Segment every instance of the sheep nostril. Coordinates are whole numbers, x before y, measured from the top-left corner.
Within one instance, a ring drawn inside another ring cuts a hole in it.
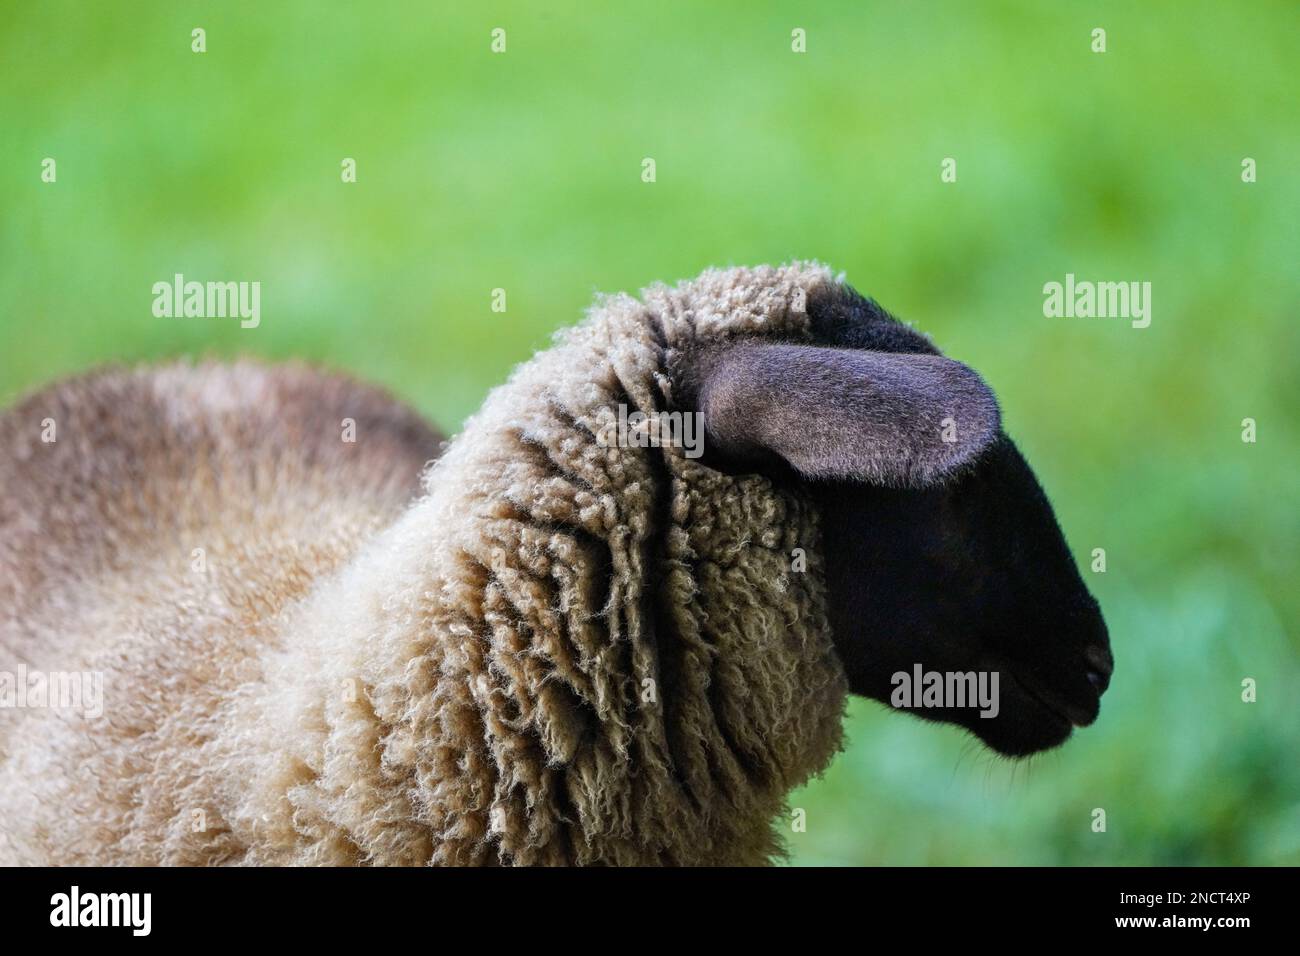
[[[1090,667],[1089,677],[1090,681],[1094,672],[1103,678],[1109,678],[1113,672],[1114,666],[1113,658],[1108,649],[1100,645],[1092,645],[1087,648],[1084,653],[1085,660]]]
[[[1088,670],[1086,677],[1099,694],[1103,693],[1107,688],[1109,681],[1108,677],[1094,670]]]

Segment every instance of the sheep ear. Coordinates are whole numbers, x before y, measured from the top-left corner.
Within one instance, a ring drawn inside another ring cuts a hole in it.
[[[703,414],[707,462],[758,470],[775,457],[809,479],[853,479],[897,487],[921,487],[939,482],[979,455],[1000,433],[1000,414],[993,392],[971,368],[939,355],[830,348],[786,343],[740,342],[703,359],[697,371],[696,405]]]

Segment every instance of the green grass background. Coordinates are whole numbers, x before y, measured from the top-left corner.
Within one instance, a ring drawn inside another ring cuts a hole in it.
[[[447,4],[410,2],[0,2],[0,402],[95,363],[188,354],[307,356],[387,385],[452,432],[510,368],[579,316],[594,294],[691,276],[706,266],[820,258],[983,373],[1001,396],[1008,429],[1038,469],[1080,562],[1104,546],[1109,571],[1086,575],[1109,620],[1119,670],[1098,722],[1061,750],[1020,765],[991,759],[957,732],[854,703],[846,753],[791,801],[807,813],[806,831],[789,835],[793,863],[1300,863],[1300,621],[1298,214],[1300,207],[1300,8],[1288,2],[900,3]],[[193,279],[261,280],[263,324],[153,318],[150,285],[179,272]],[[1070,272],[1082,278],[1153,282],[1153,324],[1142,331],[1122,320],[1044,319],[1042,285]],[[340,183],[341,158],[356,158],[359,182]],[[506,28],[508,53],[490,54],[489,32]],[[1240,702],[1242,677],[1258,680],[1258,703]],[[208,53],[190,52],[191,28],[206,28]],[[957,158],[958,182],[940,183],[942,158]],[[1107,29],[1108,53],[1090,52],[1092,28]],[[42,158],[57,159],[58,183],[40,182]],[[494,287],[507,289],[508,313],[489,311]],[[807,54],[790,52],[792,28],[807,30]],[[1258,161],[1258,183],[1240,181],[1242,158]],[[1257,419],[1258,443],[1241,442],[1242,418]],[[656,159],[658,182],[640,182],[642,158]],[[1096,807],[1107,810],[1107,833],[1090,830]]]

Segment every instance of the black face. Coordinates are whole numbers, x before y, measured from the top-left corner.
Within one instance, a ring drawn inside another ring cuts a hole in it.
[[[995,716],[982,718],[979,706],[911,709],[918,716],[965,726],[995,751],[1018,757],[1061,744],[1074,728],[1094,721],[1113,666],[1106,627],[1098,606],[1083,583],[1048,502],[1035,477],[1011,440],[1002,434],[963,474],[940,487],[893,489],[842,481],[811,483],[823,515],[823,545],[834,637],[854,692],[889,704],[899,683],[893,675],[921,671],[997,673],[998,709]]]
[[[829,613],[834,640],[854,692],[931,719],[959,724],[1001,754],[1021,757],[1059,744],[1077,727],[1095,721],[1113,666],[1106,628],[1096,602],[1084,586],[1055,517],[1032,471],[1001,427],[1000,410],[991,389],[972,369],[940,354],[931,342],[848,288],[838,285],[808,298],[811,344],[736,340],[678,356],[674,379],[684,405],[702,412],[706,428],[703,463],[730,472],[755,472],[804,485],[820,506]],[[943,695],[924,692],[933,674],[942,682]]]

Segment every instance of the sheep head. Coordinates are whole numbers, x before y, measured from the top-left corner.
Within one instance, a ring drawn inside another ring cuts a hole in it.
[[[807,301],[811,342],[740,338],[700,348],[678,361],[681,395],[704,416],[704,464],[731,473],[755,472],[804,487],[819,508],[831,635],[854,693],[909,710],[922,718],[959,724],[1002,755],[1023,756],[1055,746],[1095,719],[1113,667],[1105,622],[1079,574],[1050,505],[1032,471],[1002,426],[992,390],[971,369],[938,353],[928,340],[841,284]],[[927,697],[918,681],[937,691]]]

